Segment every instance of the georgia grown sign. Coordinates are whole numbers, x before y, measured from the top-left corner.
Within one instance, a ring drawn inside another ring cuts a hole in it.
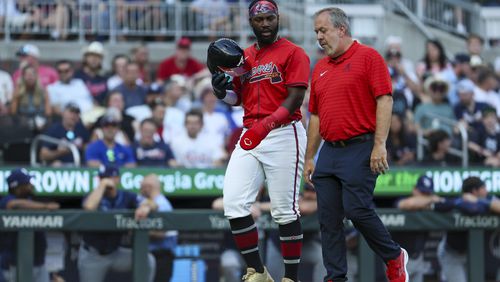
[[[394,196],[410,194],[419,176],[425,174],[433,178],[436,193],[443,195],[454,195],[460,193],[462,180],[470,176],[478,176],[486,183],[489,193],[500,194],[500,171],[485,168],[455,169],[425,169],[409,168],[401,169],[392,169],[386,174],[378,177],[375,196]],[[144,176],[152,173],[157,174],[160,180],[164,194],[171,196],[221,196],[224,178],[224,169],[199,170],[195,169],[169,169],[147,168],[136,168],[134,169],[121,169],[121,189],[138,192]],[[90,192],[98,183],[97,170],[84,168],[77,169],[69,168],[33,168],[29,171],[38,196],[81,196]],[[3,166],[0,170],[0,194],[6,194],[8,190],[6,180],[12,168]]]

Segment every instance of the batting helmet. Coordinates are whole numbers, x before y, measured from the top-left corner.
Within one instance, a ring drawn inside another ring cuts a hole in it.
[[[245,65],[244,51],[235,41],[227,38],[221,38],[211,43],[208,48],[207,53],[207,65],[211,73],[224,72],[232,76],[240,76],[248,71]]]

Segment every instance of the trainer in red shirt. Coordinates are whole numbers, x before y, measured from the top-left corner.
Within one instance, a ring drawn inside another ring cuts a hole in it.
[[[392,84],[384,59],[372,48],[358,43],[352,39],[348,17],[343,10],[336,8],[326,8],[316,13],[314,23],[317,40],[328,56],[318,62],[313,71],[309,110],[311,115],[308,127],[304,174],[305,181],[314,186],[317,193],[318,205],[318,217],[321,227],[321,235],[323,250],[323,259],[327,272],[325,281],[346,281],[347,269],[343,223],[344,217],[351,220],[356,228],[363,236],[375,253],[385,261],[387,266],[387,277],[390,282],[409,282],[406,266],[409,254],[394,241],[374,210],[373,193],[378,174],[383,173],[388,169],[386,144],[392,113]],[[323,138],[325,140],[315,165],[314,158]]]
[[[319,116],[320,124],[320,133],[324,140],[333,141],[346,140],[367,133],[374,133],[376,128],[376,111],[377,97],[392,94],[392,85],[388,70],[383,58],[372,48],[353,41],[352,45],[348,48],[346,52],[335,58],[327,57],[318,62],[313,72],[309,109],[311,113]]]
[[[168,80],[172,75],[176,74],[180,74],[185,76],[190,77],[206,68],[204,65],[195,59],[191,57],[191,42],[189,38],[183,37],[178,41],[177,46],[176,53],[172,56],[168,58],[161,62],[158,68],[157,73],[157,82],[162,83]]]

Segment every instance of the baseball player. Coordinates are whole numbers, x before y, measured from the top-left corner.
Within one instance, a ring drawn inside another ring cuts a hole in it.
[[[33,200],[35,189],[31,181],[31,177],[26,169],[17,168],[13,170],[7,178],[8,194],[0,200],[0,209],[5,210],[56,210],[60,208],[60,204],[53,202],[46,203]],[[6,281],[11,282],[18,281],[16,277],[17,271],[16,262],[17,264],[17,257],[16,248],[18,243],[17,238],[17,232],[1,232],[0,248],[1,266],[0,281]],[[33,265],[32,276],[32,281],[41,282],[49,282],[50,280],[45,260],[47,247],[47,241],[45,232],[41,231],[35,231],[34,236]]]
[[[271,214],[279,227],[281,249],[285,265],[285,273],[282,281],[297,281],[303,235],[299,219],[298,195],[306,141],[305,129],[300,122],[301,114],[299,109],[308,86],[309,72],[309,58],[302,49],[278,35],[279,17],[277,4],[271,0],[254,1],[249,4],[249,22],[257,39],[256,43],[246,49],[240,61],[241,68],[231,70],[234,75],[240,74],[236,70],[248,71],[239,77],[234,77],[232,83],[225,72],[214,70],[212,78],[212,85],[216,96],[231,105],[242,105],[244,109],[244,129],[227,167],[223,191],[223,202],[225,215],[229,220],[234,239],[247,265],[247,272],[243,277],[243,281],[274,281],[264,267],[259,256],[257,228],[251,215],[250,208],[255,200],[260,188],[266,180],[271,203]],[[218,62],[210,55],[214,48],[229,52],[240,48],[229,40],[220,40],[210,44],[208,60],[209,67]],[[232,86],[234,91],[228,91]]]

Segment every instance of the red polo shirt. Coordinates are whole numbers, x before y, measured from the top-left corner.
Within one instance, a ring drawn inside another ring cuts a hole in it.
[[[319,116],[320,126],[320,134],[324,140],[333,141],[346,140],[358,135],[375,132],[376,116],[376,97],[392,93],[392,85],[388,69],[383,59],[377,51],[373,48],[354,42],[345,53],[334,59],[327,57],[319,61],[313,70],[309,108],[310,112]]]

